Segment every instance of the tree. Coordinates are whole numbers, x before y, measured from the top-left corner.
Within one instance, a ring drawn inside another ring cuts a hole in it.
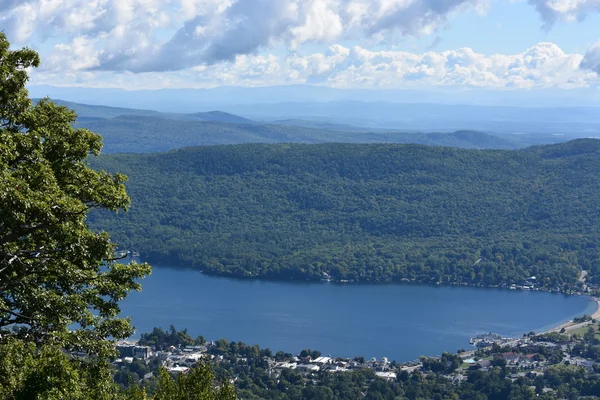
[[[146,400],[145,390],[136,387],[122,393],[113,379],[107,358],[115,353],[114,339],[129,337],[133,332],[130,320],[119,317],[119,303],[130,291],[142,289],[138,280],[151,272],[148,264],[120,264],[115,256],[116,246],[106,233],[92,231],[85,222],[90,209],[125,210],[130,203],[124,187],[125,175],[92,170],[87,164],[88,156],[98,156],[102,146],[102,137],[87,130],[72,127],[77,116],[72,111],[45,99],[33,104],[26,89],[27,69],[40,66],[39,55],[30,49],[11,50],[6,36],[0,31],[0,399],[59,399]],[[171,382],[162,374],[159,393],[175,393],[163,399],[234,399],[233,387],[227,382],[216,390],[211,366],[203,365],[176,383]],[[87,352],[88,357],[74,357],[63,350]]]
[[[51,400],[68,399],[126,400],[145,399],[143,391],[132,391],[132,395],[138,394],[137,398],[126,393],[122,393],[112,379],[112,373],[106,360],[101,360],[93,363],[67,355],[60,347],[54,344],[39,346],[9,337],[0,347],[0,396],[3,400],[22,399],[47,399]]]
[[[154,397],[155,400],[202,400],[206,399],[215,400],[234,400],[236,397],[232,384],[224,380],[217,388],[214,384],[215,376],[210,366],[205,363],[201,363],[195,367],[186,375],[180,375],[175,379],[164,369],[159,370],[159,387]]]
[[[133,334],[130,321],[117,317],[119,312],[118,302],[127,296],[129,291],[141,289],[137,279],[150,274],[150,267],[146,265],[116,263],[114,255],[116,247],[107,234],[91,231],[86,222],[87,212],[94,208],[113,210],[126,209],[130,202],[124,187],[125,175],[95,171],[87,165],[87,156],[99,154],[102,146],[101,137],[85,129],[75,129],[72,125],[77,116],[73,112],[46,99],[33,104],[25,87],[28,78],[26,68],[39,66],[39,55],[30,49],[11,50],[4,34],[0,33],[0,332],[2,338],[13,337],[36,344],[55,343],[65,348],[96,354],[111,352],[114,348],[108,338],[124,338]]]

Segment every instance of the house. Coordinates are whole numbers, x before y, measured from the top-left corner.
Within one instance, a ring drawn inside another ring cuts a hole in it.
[[[491,361],[489,360],[482,359],[470,365],[470,369],[478,369],[489,368],[491,364]]]
[[[176,366],[174,367],[168,368],[168,372],[175,375],[181,374],[185,374],[189,372],[190,368],[181,366]]]
[[[333,362],[332,358],[328,357],[319,357],[314,360],[311,361],[311,363],[322,364],[320,365],[329,364]]]
[[[193,352],[191,353],[200,352],[206,352],[206,350],[207,350],[205,346],[187,346],[182,350],[185,352]]]
[[[348,371],[348,369],[343,367],[338,366],[340,365],[329,364],[324,366],[323,369],[324,370],[328,372],[344,372]]]
[[[120,357],[130,357],[142,359],[148,359],[152,354],[151,348],[148,346],[140,346],[126,342],[119,342],[116,347],[119,352]]]
[[[588,370],[593,370],[593,367],[595,363],[592,361],[581,358],[573,358],[570,360],[570,364],[578,366],[583,367]]]
[[[553,348],[559,346],[555,343],[549,342],[537,342],[538,346],[542,346],[548,348]]]
[[[511,363],[514,364],[520,361],[520,355],[516,353],[512,352],[505,352],[507,353],[502,353],[502,357],[507,363]]]
[[[375,373],[377,377],[388,380],[395,380],[397,375],[393,372],[377,372]]]
[[[314,364],[298,364],[296,368],[298,371],[308,373],[316,372],[320,371],[321,368],[318,365]]]
[[[282,362],[280,363],[276,363],[274,368],[279,369],[296,369],[297,367],[297,365],[294,361],[293,363],[289,362]]]
[[[157,351],[159,352],[155,352],[154,354],[158,359],[163,361],[168,359],[170,353],[165,351]]]
[[[521,364],[526,365],[531,365],[535,363],[536,362],[535,358],[536,359],[537,354],[529,354],[524,357],[521,357],[520,362]]]
[[[187,364],[194,364],[196,363],[203,358],[203,354],[199,353],[192,353],[185,356],[184,356],[186,365]]]

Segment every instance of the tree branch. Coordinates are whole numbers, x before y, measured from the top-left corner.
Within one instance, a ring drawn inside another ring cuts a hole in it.
[[[0,237],[0,245],[15,241],[26,235],[39,230],[49,228],[51,225],[47,223],[43,223],[38,225],[24,225],[20,226],[17,230],[2,237]]]

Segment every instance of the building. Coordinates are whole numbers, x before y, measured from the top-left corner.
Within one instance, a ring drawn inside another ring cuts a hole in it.
[[[185,374],[189,372],[190,368],[181,366],[177,366],[169,368],[168,367],[168,372],[174,375]]]
[[[377,372],[375,373],[377,377],[388,380],[395,380],[397,375],[393,372]]]
[[[296,369],[301,372],[311,373],[312,372],[316,372],[320,371],[320,367],[318,365],[314,364],[298,364]]]
[[[321,365],[325,364],[329,364],[333,362],[332,358],[328,357],[319,357],[311,361],[311,363],[321,364]]]
[[[514,364],[520,361],[520,355],[516,353],[512,352],[507,352],[502,354],[502,358],[508,363],[510,363]]]
[[[130,357],[142,359],[148,359],[152,354],[151,348],[148,346],[138,346],[138,345],[126,342],[117,343],[117,348],[120,357]]]

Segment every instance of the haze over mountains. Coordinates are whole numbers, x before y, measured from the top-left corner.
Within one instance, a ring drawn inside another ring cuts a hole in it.
[[[374,89],[342,89],[304,84],[254,87],[225,86],[203,89],[193,89],[128,90],[117,88],[66,87],[43,85],[29,86],[29,91],[32,97],[48,97],[89,104],[148,108],[174,112],[193,112],[202,107],[220,108],[234,104],[244,105],[251,104],[293,102],[291,103],[356,101],[369,102],[417,103],[514,107],[600,107],[600,88],[583,88],[566,90],[552,89],[543,89],[524,91],[472,89],[472,90],[438,87],[417,90],[403,89],[378,90]]]
[[[209,109],[203,112],[179,113],[84,104],[56,100],[56,102],[75,110],[78,115],[77,126],[87,128],[104,136],[105,153],[128,152],[150,152],[165,151],[187,146],[253,143],[315,143],[334,142],[357,143],[409,143],[481,149],[515,149],[537,144],[557,143],[575,138],[600,136],[600,112],[595,108],[533,108],[465,106],[430,104],[410,104],[347,102],[317,103],[288,103],[236,106],[246,108],[245,116]],[[419,129],[420,125],[440,128]],[[246,118],[252,111],[259,113],[250,118]],[[518,130],[511,130],[512,125],[519,126]],[[288,113],[292,108],[298,115]],[[372,119],[381,115],[379,122]]]

